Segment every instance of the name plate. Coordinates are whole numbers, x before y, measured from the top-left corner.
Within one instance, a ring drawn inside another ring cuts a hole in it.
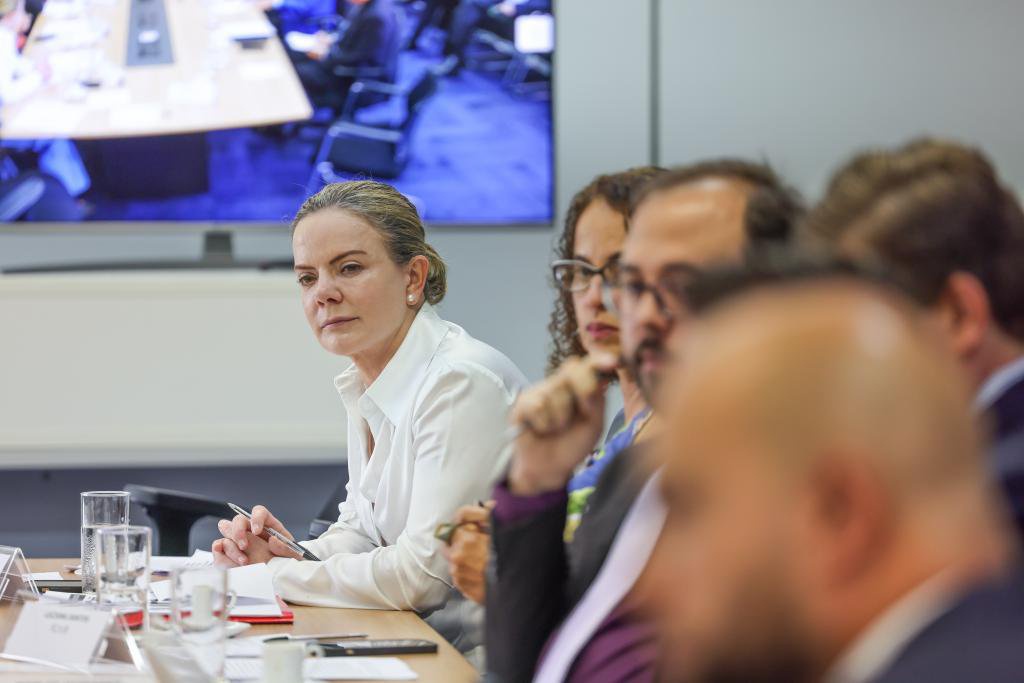
[[[61,605],[48,601],[25,602],[14,628],[6,643],[4,654],[12,657],[45,662],[76,668],[88,667],[99,647],[100,641],[112,619],[112,612],[80,606]]]
[[[25,591],[30,596],[39,594],[33,578],[20,548],[0,545],[0,603],[7,602],[21,602],[25,596]]]

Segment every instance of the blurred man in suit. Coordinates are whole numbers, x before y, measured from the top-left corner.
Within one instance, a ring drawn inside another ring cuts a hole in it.
[[[459,0],[426,0],[425,5],[414,30],[408,41],[408,47],[413,49],[417,48],[417,42],[427,26],[436,20],[436,25],[444,32],[446,36],[450,34],[455,11],[459,5]]]
[[[1024,492],[1019,482],[1024,478],[1024,450],[1020,435],[1024,435],[1024,215],[1016,198],[1001,182],[993,166],[979,150],[940,140],[921,140],[893,150],[870,151],[856,156],[835,174],[821,203],[808,215],[809,232],[844,254],[884,266],[908,289],[927,304],[933,323],[961,364],[975,390],[975,408],[987,416],[995,442],[991,468],[1007,492],[1024,536]]]
[[[638,531],[622,531],[641,499],[650,477],[644,443],[658,437],[658,404],[645,430],[602,471],[570,544],[563,542],[567,513],[567,484],[579,464],[591,452],[603,428],[603,387],[597,371],[609,371],[624,359],[646,396],[653,397],[668,359],[672,339],[686,333],[688,316],[680,300],[669,294],[701,268],[720,261],[737,261],[752,245],[785,240],[799,207],[794,195],[767,167],[737,160],[702,162],[660,174],[634,197],[618,272],[608,291],[618,311],[624,358],[572,358],[542,383],[522,393],[513,411],[513,420],[524,429],[516,443],[508,480],[496,489],[492,526],[495,573],[486,590],[486,638],[489,673],[502,683],[517,683],[533,679],[599,682],[652,680],[655,654],[652,630],[629,595],[637,571],[642,569],[661,522],[657,521]],[[611,559],[624,556],[613,549],[622,537],[641,546],[625,556],[629,568]],[[604,590],[600,575],[610,575],[615,591]],[[577,624],[580,614],[589,615],[587,625]]]
[[[1012,543],[979,456],[980,440],[963,377],[924,317],[887,291],[844,278],[767,287],[728,299],[695,325],[682,352],[687,364],[666,382],[666,435],[659,441],[668,518],[643,583],[642,593],[660,628],[663,678],[667,681],[717,683],[1005,683],[1020,680],[1024,634],[1024,578],[1010,561]]]
[[[315,103],[340,106],[360,70],[371,74],[374,79],[394,83],[400,47],[400,20],[392,0],[347,0],[354,6],[348,26],[338,39],[324,32],[316,33],[314,48],[304,55],[293,55],[297,72],[307,92]]]

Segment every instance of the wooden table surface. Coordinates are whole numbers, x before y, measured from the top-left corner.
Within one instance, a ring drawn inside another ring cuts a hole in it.
[[[29,59],[47,63],[51,80],[22,100],[0,108],[0,139],[50,138],[96,139],[175,134],[264,125],[309,119],[312,108],[280,40],[273,35],[258,49],[244,49],[227,35],[231,26],[265,20],[263,13],[250,0],[163,0],[173,52],[173,63],[153,66],[126,66],[130,0],[50,0],[34,25],[23,54]],[[82,78],[103,80],[99,87],[82,87]],[[81,35],[81,40],[61,36]]]
[[[291,625],[253,625],[243,636],[279,633],[307,634],[340,631],[366,633],[372,638],[382,639],[405,638],[419,638],[438,642],[438,654],[409,655],[400,657],[418,674],[420,683],[467,683],[478,680],[477,672],[449,643],[413,612],[323,608],[293,605],[296,621]],[[64,570],[64,565],[77,564],[78,558],[68,559],[29,559],[28,563],[32,572],[61,571],[64,578],[76,578]],[[0,622],[4,619],[4,607],[0,607]],[[0,674],[0,681],[8,677]]]

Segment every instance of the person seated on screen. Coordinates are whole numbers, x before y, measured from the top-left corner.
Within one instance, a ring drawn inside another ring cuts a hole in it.
[[[933,322],[894,292],[841,275],[832,279],[789,281],[736,290],[703,313],[682,350],[686,368],[673,369],[665,386],[669,433],[658,444],[668,516],[640,592],[660,631],[662,680],[815,683],[1007,683],[1021,680],[1021,640],[1024,636],[1024,584],[1013,536],[985,469],[970,390],[950,353],[935,341]]]
[[[338,38],[322,31],[315,34],[315,46],[304,55],[292,55],[298,75],[309,96],[318,105],[341,105],[360,68],[372,70],[374,80],[394,81],[400,45],[400,25],[398,13],[391,0],[347,0],[355,7],[348,26]]]
[[[347,413],[348,482],[346,499],[340,503],[338,520],[317,540],[303,542],[321,561],[301,560],[277,539],[267,540],[267,527],[292,536],[265,506],[255,506],[251,522],[242,516],[218,522],[223,537],[212,544],[217,561],[223,564],[268,563],[279,595],[295,603],[338,607],[430,611],[445,603],[451,588],[447,566],[433,535],[438,524],[449,519],[458,507],[487,496],[506,464],[504,453],[507,413],[526,379],[508,358],[437,315],[434,307],[446,294],[445,263],[424,239],[424,228],[414,206],[394,188],[371,180],[330,184],[303,203],[292,224],[295,270],[305,316],[319,343],[330,352],[351,358],[353,365],[334,380]]]
[[[465,51],[477,29],[487,30],[509,41],[513,41],[515,17],[540,12],[551,13],[551,0],[462,0],[454,13],[444,48],[446,59],[443,65],[446,72],[454,74],[464,65]]]
[[[30,25],[30,16],[26,10],[25,0],[0,0],[0,105],[7,105],[23,101],[39,90],[50,78],[50,69],[45,61],[36,62],[25,57],[20,53],[19,45]],[[91,184],[91,179],[73,142],[69,140],[59,139],[55,140],[3,140],[0,145],[13,152],[28,152],[38,156],[36,163],[40,170],[58,179],[70,195],[76,197],[88,190]]]
[[[300,30],[316,23],[320,19],[336,15],[337,7],[335,0],[257,0],[256,5],[265,12],[268,18],[281,35],[291,30]]]
[[[655,167],[640,167],[617,173],[598,176],[574,196],[567,211],[563,231],[556,246],[552,270],[557,293],[548,328],[552,336],[548,365],[549,374],[554,372],[569,358],[604,352],[618,358],[621,354],[618,317],[605,303],[602,288],[605,279],[613,277],[627,231],[626,216],[634,191],[663,170]],[[600,473],[643,429],[650,417],[650,410],[629,369],[624,366],[617,369],[616,376],[624,405],[612,422],[603,445],[592,453],[567,485],[569,496],[564,537],[567,543],[571,541]],[[470,600],[483,604],[486,585],[484,571],[489,558],[488,533],[490,510],[487,506],[474,505],[461,508],[453,520],[456,527],[445,550],[455,586]]]
[[[436,20],[436,25],[446,36],[450,33],[455,12],[460,0],[426,0],[424,8],[408,41],[408,47],[413,49],[417,48],[417,43],[426,28]]]

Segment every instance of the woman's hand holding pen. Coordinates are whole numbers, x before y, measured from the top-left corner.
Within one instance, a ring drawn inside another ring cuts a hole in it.
[[[449,569],[456,588],[468,598],[479,604],[483,604],[485,600],[486,584],[485,574],[490,552],[490,518],[494,505],[494,501],[490,501],[485,504],[460,507],[452,523],[454,528],[441,552],[449,562]]]
[[[217,527],[224,537],[213,541],[212,550],[216,563],[220,565],[243,565],[266,562],[273,557],[301,559],[301,556],[278,539],[271,536],[266,532],[266,528],[272,528],[290,539],[295,538],[284,526],[266,507],[258,505],[253,508],[251,520],[240,514],[236,515],[232,520],[221,519]]]

